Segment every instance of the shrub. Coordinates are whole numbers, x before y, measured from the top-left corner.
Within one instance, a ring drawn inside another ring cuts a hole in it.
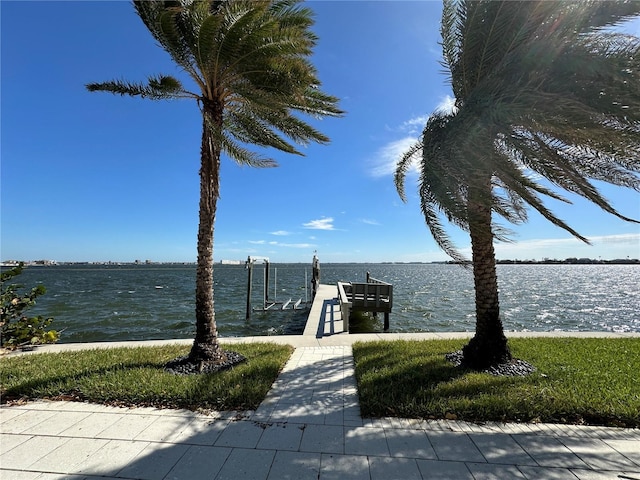
[[[21,262],[19,265],[0,274],[1,293],[0,304],[0,346],[10,349],[41,344],[57,342],[59,336],[59,332],[47,329],[54,319],[41,316],[28,317],[24,311],[35,305],[37,296],[45,294],[46,290],[44,286],[39,285],[24,293],[20,291],[25,286],[16,284],[10,284],[5,287],[6,282],[21,274],[24,266]]]

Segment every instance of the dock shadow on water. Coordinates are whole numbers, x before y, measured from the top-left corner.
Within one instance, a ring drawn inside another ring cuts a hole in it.
[[[358,311],[353,311],[350,313],[349,324],[349,333],[355,334],[360,333],[381,333],[384,331],[383,324],[379,316],[375,316],[371,313]]]

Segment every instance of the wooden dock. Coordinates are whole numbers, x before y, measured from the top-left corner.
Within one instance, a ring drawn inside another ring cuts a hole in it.
[[[364,311],[376,314],[380,312],[385,313],[384,330],[389,331],[389,315],[392,305],[392,285],[372,278],[368,276],[366,283],[352,283],[340,282],[336,285],[319,284],[309,312],[303,335],[319,338],[333,335],[349,333],[349,318],[351,311]]]
[[[336,285],[319,284],[308,316],[305,328],[303,332],[303,336],[313,336],[317,338],[339,334],[348,334],[348,321],[346,326],[343,320],[340,305],[337,297],[338,293]]]
[[[338,294],[338,298],[342,311],[342,317],[348,319],[352,311],[356,311],[373,313],[375,317],[379,313],[384,313],[384,331],[389,331],[389,317],[393,303],[393,285],[383,281],[373,278],[367,271],[366,282],[337,282]]]

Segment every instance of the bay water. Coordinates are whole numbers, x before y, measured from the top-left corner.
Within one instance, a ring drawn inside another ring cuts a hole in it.
[[[14,281],[29,287],[41,284],[48,290],[28,313],[55,317],[51,327],[63,331],[59,343],[190,338],[194,335],[195,265],[68,265],[29,267]],[[640,332],[640,265],[565,265],[519,264],[515,265],[498,265],[501,313],[505,331],[585,331]],[[390,318],[391,332],[421,332],[474,331],[475,324],[473,277],[469,269],[447,264],[359,264],[321,264],[321,283],[334,285],[339,281],[365,281],[367,271],[375,278],[394,284],[393,308]],[[254,311],[246,320],[248,272],[243,265],[216,264],[214,272],[214,291],[216,320],[221,336],[240,336],[294,334],[302,333],[309,310]],[[283,302],[310,301],[311,266],[304,264],[272,264],[268,289],[269,299]],[[264,265],[254,265],[251,305],[259,308],[263,302]],[[374,329],[382,329],[381,322],[374,325]]]

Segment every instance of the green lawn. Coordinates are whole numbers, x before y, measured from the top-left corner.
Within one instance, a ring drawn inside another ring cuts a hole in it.
[[[499,377],[456,368],[444,358],[444,354],[458,350],[465,344],[465,340],[419,341],[387,341],[360,343],[353,345],[362,414],[370,417],[391,416],[410,418],[454,418],[471,421],[530,421],[595,424],[634,427],[640,426],[640,339],[592,338],[588,339],[566,338],[518,338],[509,340],[514,357],[527,361],[538,369],[535,373],[526,377]]]
[[[163,408],[183,408],[195,410],[238,410],[255,409],[264,398],[274,381],[293,351],[293,347],[265,343],[237,344],[222,347],[241,353],[248,360],[228,370],[219,373],[184,376],[173,375],[162,370],[163,363],[188,353],[190,346],[176,346],[100,349],[58,353],[47,353],[0,359],[0,392],[3,402],[24,398],[72,399],[106,404],[130,406],[153,406]]]
[[[633,427],[640,427],[640,339],[517,338],[509,340],[514,356],[527,361],[537,368],[536,373],[526,377],[499,377],[457,369],[444,358],[445,354],[460,349],[466,340],[418,341],[389,341],[358,343],[353,346],[361,408],[364,417],[392,416],[412,418],[453,418],[472,421],[531,421],[599,424]],[[167,361],[187,353],[189,346],[140,347],[30,355],[0,359],[0,392],[3,402],[35,398],[69,399],[116,405],[182,408],[197,410],[236,410],[255,409],[261,402],[292,352],[292,347],[262,343],[225,346],[244,355],[248,361],[222,373],[191,376],[176,376],[163,371],[162,366]]]

